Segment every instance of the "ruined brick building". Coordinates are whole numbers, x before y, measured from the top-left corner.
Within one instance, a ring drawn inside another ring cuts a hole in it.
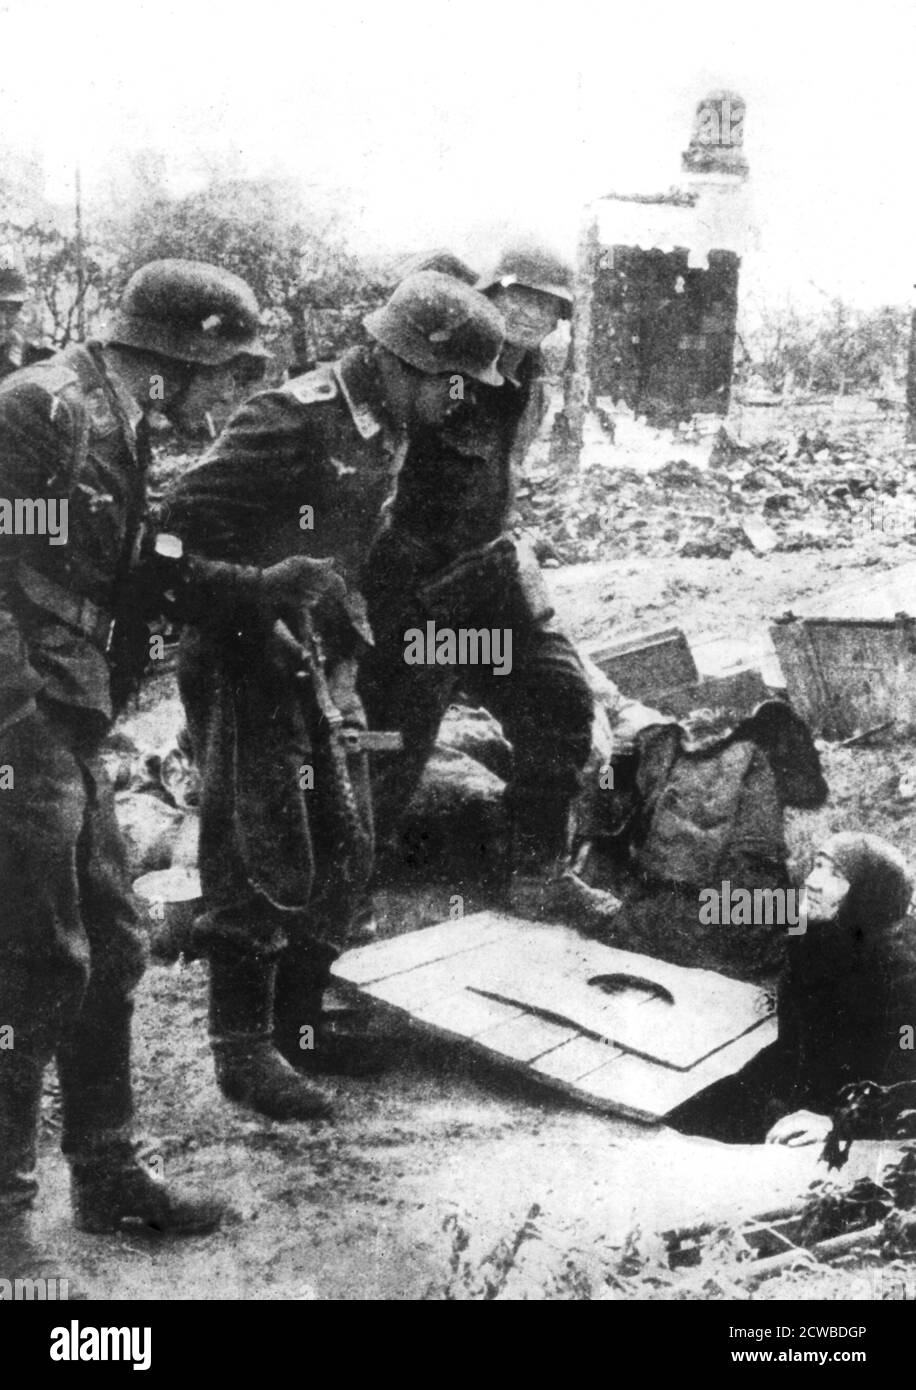
[[[620,403],[657,425],[672,425],[704,413],[724,415],[729,407],[738,302],[739,269],[748,226],[744,189],[748,168],[743,152],[745,104],[735,92],[714,91],[698,103],[689,148],[682,154],[682,184],[664,194],[605,194],[588,208],[580,252],[579,277],[564,417],[560,422],[569,434],[568,445],[580,441],[585,412],[592,409],[607,423]]]

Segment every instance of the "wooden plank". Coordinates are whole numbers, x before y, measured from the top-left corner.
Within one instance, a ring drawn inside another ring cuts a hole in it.
[[[596,944],[587,942],[572,929],[558,924],[530,923],[517,918],[515,931],[500,938],[503,949],[503,959],[481,983],[481,987],[488,987],[495,981],[504,984],[512,984],[521,978],[538,977],[554,978],[569,971],[580,971],[586,968],[581,948]]]
[[[342,957],[334,973],[442,1036],[466,1042],[509,1067],[599,1108],[654,1121],[743,1065],[776,1036],[775,1018],[761,1018],[762,990],[706,971],[674,966],[583,938],[570,928],[528,922],[496,913],[482,913],[358,950]],[[588,981],[599,975],[620,974],[655,982],[675,995],[675,1005],[642,992],[604,993]]]
[[[562,1000],[574,1012],[577,998],[582,998],[582,1006],[574,1014],[576,1020],[602,1036],[608,1036],[628,1050],[643,1053],[684,1069],[760,1022],[767,997],[757,987],[727,978],[710,971],[679,966],[592,943],[597,947],[585,957],[590,974],[572,982],[571,992]],[[651,980],[674,995],[675,1005],[651,997],[603,995],[586,981],[598,974],[627,974]],[[593,992],[596,1000],[587,1002]]]
[[[451,996],[434,999],[412,1012],[418,1022],[435,1026],[465,1040],[501,1025],[511,1022],[521,1016],[521,1011],[510,1005],[486,998],[464,988]]]
[[[678,628],[640,633],[611,641],[596,639],[583,645],[590,658],[615,684],[625,695],[651,703],[673,689],[692,684],[697,678],[696,666],[685,634]]]
[[[423,965],[474,949],[506,935],[517,933],[519,919],[493,912],[481,912],[455,921],[451,921],[345,952],[332,966],[332,975],[350,983],[362,985],[411,970]]]
[[[371,975],[373,996],[409,1009],[432,1000],[440,986],[439,974],[406,983],[403,989],[392,983],[444,961],[451,962],[441,972],[441,989],[453,993],[457,981],[502,997],[516,1006],[556,1014],[561,1022],[673,1066],[686,1068],[759,1022],[760,993],[752,986],[719,977],[712,972],[686,969],[585,940],[570,929],[533,924],[496,914],[481,913],[467,920],[442,924],[394,942],[377,943],[341,958],[347,965],[335,972],[349,980]],[[640,994],[605,995],[587,981],[599,974],[631,974],[648,978],[675,994],[675,1005]]]
[[[479,945],[473,952],[460,952],[401,973],[390,976],[366,986],[365,990],[370,996],[414,1012],[435,1001],[453,996],[467,989],[469,977],[475,977],[478,972],[486,975],[492,967],[493,959],[499,959],[500,942],[490,942],[490,945]],[[522,1006],[517,1006],[513,1012],[519,1012]]]
[[[532,1073],[562,1081],[581,1084],[590,1074],[606,1067],[610,1060],[614,1060],[623,1055],[618,1048],[581,1035],[538,1058],[531,1066]]]
[[[580,985],[593,975],[628,970],[646,974],[647,959],[631,953],[621,952],[583,938],[571,929],[552,924],[532,926],[522,923],[516,936],[503,938],[503,960],[496,955],[488,963],[487,972],[476,972],[474,982],[477,987],[509,997],[530,993],[535,1007],[547,1008],[546,997],[567,983]],[[588,992],[589,1003],[603,1008],[605,997],[593,989]]]
[[[505,1058],[508,1062],[515,1061],[528,1063],[566,1042],[580,1036],[578,1030],[560,1025],[527,1012],[522,1012],[509,1021],[505,1021],[492,1028],[475,1035],[474,1042],[489,1052]],[[502,1004],[501,1008],[508,1009],[513,1006]]]
[[[724,1000],[753,996],[756,987],[723,976],[713,971],[674,964],[584,938],[570,928],[543,925],[535,926],[519,921],[519,931],[511,946],[507,945],[515,978],[533,973],[526,967],[529,960],[540,965],[548,962],[564,977],[587,979],[593,975],[623,973],[650,979],[676,996],[708,998],[713,993]]]
[[[585,1098],[638,1118],[659,1119],[721,1079],[738,1071],[767,1046],[776,1041],[777,1027],[775,1018],[771,1018],[687,1071],[661,1066],[631,1054],[623,1054],[581,1080],[578,1089]]]
[[[603,995],[582,979],[537,976],[520,975],[514,985],[506,989],[504,997],[510,1002],[553,1014],[560,1020],[627,1049],[684,1069],[695,1065],[699,1060],[759,1023],[758,992],[751,986],[744,986],[742,992],[720,994],[713,1009],[701,990],[687,982],[678,987],[674,1005],[655,999]]]
[[[371,998],[406,1010],[411,1013],[438,999],[442,999],[464,991],[466,987],[462,974],[456,973],[453,961],[439,961],[430,966],[378,981],[364,988],[364,992]]]

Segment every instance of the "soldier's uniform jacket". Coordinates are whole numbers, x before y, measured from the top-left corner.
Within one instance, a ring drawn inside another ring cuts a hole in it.
[[[450,442],[470,455],[482,455],[491,452],[502,460],[504,470],[512,470],[521,465],[541,426],[547,407],[547,398],[544,381],[544,361],[540,350],[528,350],[511,372],[501,357],[499,367],[506,379],[502,387],[477,385],[473,407],[457,413],[445,433]]]
[[[539,430],[545,408],[541,355],[537,351],[525,354],[514,377],[507,376],[504,386],[495,387],[474,383],[473,398],[422,446],[412,446],[399,477],[397,493],[389,510],[387,527],[429,547],[431,561],[439,568],[495,539],[506,527],[514,495],[514,474]]]
[[[36,693],[95,714],[104,724],[112,715],[109,666],[106,656],[119,585],[136,544],[144,514],[148,444],[138,430],[142,413],[125,387],[106,369],[97,345],[76,345],[10,377],[0,388],[0,496],[5,502],[56,503],[58,522],[66,503],[66,544],[51,544],[49,534],[10,534],[10,509],[4,508],[6,524],[0,538],[0,727],[30,712]],[[40,518],[41,512],[32,506],[22,513]]]
[[[578,791],[590,748],[593,701],[581,663],[570,641],[551,624],[549,607],[533,606],[517,571],[502,568],[494,555],[473,559],[442,601],[448,627],[513,629],[513,669],[509,680],[493,679],[488,668],[420,668],[404,666],[404,633],[434,616],[422,589],[439,572],[496,539],[507,529],[512,505],[513,469],[526,452],[542,420],[544,396],[540,353],[526,353],[513,376],[497,388],[474,382],[473,397],[440,428],[414,436],[367,567],[366,591],[376,647],[362,662],[359,687],[371,721],[379,727],[400,727],[406,753],[386,767],[380,758],[375,766],[379,823],[392,821],[408,803],[435,742],[438,727],[457,686],[469,701],[485,705],[503,724],[514,750],[513,775],[506,794],[517,848],[546,864],[565,841],[571,799]]]
[[[387,422],[368,349],[354,347],[335,364],[320,367],[273,390],[258,393],[236,412],[219,438],[197,466],[187,472],[166,500],[162,524],[179,532],[196,551],[211,558],[265,566],[297,553],[318,558],[332,555],[352,594],[353,617],[362,624],[359,584],[367,549],[378,524],[379,513],[403,458],[404,445]]]
[[[233,637],[188,631],[181,642],[180,681],[194,749],[202,774],[200,869],[207,907],[195,930],[202,946],[233,940],[273,951],[284,938],[284,913],[310,912],[310,930],[317,931],[316,917],[325,912],[328,939],[343,930],[361,897],[371,855],[371,816],[365,753],[348,759],[364,833],[355,838],[328,833],[339,817],[328,769],[316,776],[314,792],[300,790],[299,767],[327,756],[309,702],[309,689],[276,669],[258,636],[241,630]],[[387,423],[369,350],[356,347],[340,360],[249,399],[198,465],[187,472],[165,500],[163,522],[207,558],[265,566],[295,554],[333,558],[347,585],[346,614],[321,600],[314,611],[315,624],[323,640],[331,695],[349,724],[365,723],[354,689],[356,661],[370,637],[359,585],[367,552],[404,449]]]

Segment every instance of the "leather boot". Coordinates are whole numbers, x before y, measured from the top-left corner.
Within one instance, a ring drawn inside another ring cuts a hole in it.
[[[326,1097],[306,1082],[272,1044],[274,994],[277,970],[275,962],[239,952],[221,951],[210,956],[210,1032],[218,1085],[226,1098],[249,1107],[277,1121],[310,1120],[329,1116],[332,1109]]]
[[[36,1178],[37,1139],[44,1067],[17,1039],[17,1047],[0,1050],[0,1222],[28,1212],[34,1204],[38,1186]]]
[[[139,1161],[135,1146],[117,1132],[110,1136],[98,1135],[95,1148],[80,1151],[69,1156],[71,1171],[71,1201],[76,1227],[81,1231],[97,1234],[127,1230],[137,1230],[160,1236],[184,1236],[208,1233],[219,1225],[224,1209],[219,1203],[180,1196],[169,1190],[151,1170]]]
[[[580,856],[574,861],[566,851],[552,854],[528,843],[520,853],[517,845],[512,859],[505,895],[507,906],[514,913],[529,920],[565,923],[575,927],[584,934],[602,937],[609,936],[622,903],[612,891],[590,886],[579,871],[587,856]]]
[[[575,927],[587,935],[603,935],[613,930],[614,920],[622,905],[621,900],[608,890],[593,888],[568,866],[539,873],[513,873],[507,897],[507,904],[514,913],[529,920],[564,923]]]
[[[13,1283],[12,1298],[16,1298],[15,1280],[28,1281],[30,1291],[35,1287],[33,1281],[40,1279],[46,1280],[45,1297],[76,1300],[85,1297],[51,1263],[45,1253],[32,1237],[31,1212],[37,1190],[35,1175],[37,1138],[44,1067],[38,1059],[29,1056],[21,1042],[14,1049],[0,1052],[0,1278]]]
[[[67,1032],[66,1040],[58,1045],[56,1056],[62,1112],[62,1149],[65,1155],[94,1147],[97,1135],[120,1131],[128,1138],[130,1134],[134,1111],[131,1071],[131,1032],[134,1001],[120,993],[104,992],[91,980],[80,1011]]]
[[[521,797],[517,788],[509,806],[512,841],[505,897],[509,910],[530,920],[567,923],[587,935],[606,936],[611,932],[613,919],[622,907],[621,901],[610,891],[590,886],[581,875],[587,856],[587,850],[573,858],[570,849],[573,833],[573,818],[566,798],[561,795]]]
[[[274,1042],[277,1049],[298,1072],[350,1076],[373,1076],[385,1070],[388,1060],[382,1055],[380,1039],[370,1037],[359,1026],[357,1010],[336,1016],[325,1012],[323,1005],[324,992],[330,982],[330,968],[337,954],[333,949],[312,941],[292,944],[280,957],[277,976],[275,1002]]]
[[[62,1148],[71,1168],[71,1201],[76,1228],[93,1234],[140,1227],[158,1235],[191,1235],[210,1231],[218,1225],[223,1209],[213,1203],[182,1198],[170,1193],[137,1156],[131,1133],[133,1102],[131,1078],[131,1025],[134,1002],[128,997],[102,989],[91,980],[79,1015],[56,1053],[63,1119]]]

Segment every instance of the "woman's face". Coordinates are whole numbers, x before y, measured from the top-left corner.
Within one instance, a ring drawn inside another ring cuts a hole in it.
[[[850,882],[837,871],[832,859],[821,851],[816,856],[813,868],[805,881],[802,908],[809,922],[829,922],[835,919],[850,890]]]

